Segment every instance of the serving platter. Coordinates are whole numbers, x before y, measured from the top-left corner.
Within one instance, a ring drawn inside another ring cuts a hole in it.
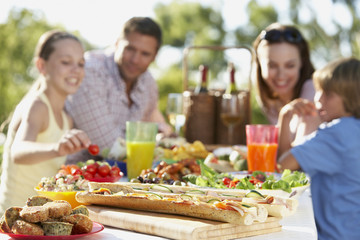
[[[41,236],[29,235],[25,235],[17,234],[7,233],[0,231],[1,234],[5,234],[12,238],[13,239],[17,239],[22,240],[26,239],[33,240],[71,240],[76,239],[93,234],[101,232],[103,229],[104,231],[104,226],[101,224],[97,222],[93,222],[93,227],[91,232],[83,234],[66,235],[58,236]]]
[[[261,235],[274,232],[278,232],[282,230],[279,218],[269,217],[264,223],[255,222],[251,225],[246,226],[208,220],[197,218],[171,214],[150,212],[95,205],[88,206],[90,218],[105,225],[137,232],[159,236],[174,239],[199,240],[222,240]]]

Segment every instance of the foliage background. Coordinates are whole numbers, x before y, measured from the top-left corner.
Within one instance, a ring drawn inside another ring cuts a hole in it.
[[[219,10],[204,6],[199,2],[174,0],[168,4],[160,3],[154,7],[155,19],[162,26],[164,37],[164,45],[182,51],[185,47],[197,45],[247,45],[251,46],[252,42],[263,28],[273,22],[280,21],[283,13],[277,11],[273,5],[261,5],[258,0],[249,1],[247,6],[248,20],[247,25],[239,25],[235,31],[229,32],[224,31],[224,20]],[[5,23],[0,25],[0,123],[2,123],[0,131],[6,133],[6,121],[14,108],[31,85],[36,75],[32,65],[33,52],[38,38],[43,32],[55,28],[68,30],[60,24],[50,24],[43,14],[25,9],[12,9]],[[338,19],[331,19],[332,31],[322,28],[316,17],[316,13],[309,1],[289,0],[290,4],[287,13],[290,18],[289,24],[293,24],[299,28],[309,43],[314,64],[318,67],[335,58],[343,56],[359,56],[360,50],[360,4],[360,0],[332,0],[333,4],[345,9],[348,15],[352,20],[350,25],[344,27]],[[157,73],[157,77],[160,95],[160,109],[165,113],[167,94],[171,92],[182,92],[183,66],[180,60],[167,68],[162,68],[155,63],[152,67]],[[206,60],[220,63],[211,71],[218,72],[227,65],[222,53],[207,53],[203,55],[193,56],[191,60],[195,67]],[[252,123],[262,123],[266,122],[254,99],[254,94],[252,94]],[[83,40],[86,49],[92,49],[97,47],[91,44],[91,39],[83,39],[78,32],[73,32]],[[303,22],[301,16],[304,12],[311,17]],[[197,84],[192,81],[191,86]]]

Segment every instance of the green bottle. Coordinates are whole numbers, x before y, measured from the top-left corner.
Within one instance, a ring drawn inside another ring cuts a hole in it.
[[[233,63],[231,61],[228,65],[228,69],[230,77],[230,81],[228,86],[227,87],[225,93],[228,94],[237,94],[238,92],[235,81],[235,67]]]
[[[208,67],[205,65],[200,65],[199,68],[199,70],[201,74],[201,80],[197,87],[195,88],[194,93],[197,94],[202,93],[206,93],[208,92],[207,85],[207,77]]]

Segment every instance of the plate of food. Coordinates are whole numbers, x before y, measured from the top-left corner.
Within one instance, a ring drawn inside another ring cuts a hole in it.
[[[196,186],[204,188],[236,189],[245,192],[254,189],[263,194],[276,196],[297,198],[310,186],[309,179],[303,172],[286,170],[281,174],[256,171],[251,172],[249,171],[229,172],[223,173],[219,173],[204,163],[200,162],[201,172],[201,176],[188,175],[183,178],[190,186]]]
[[[68,240],[82,237],[102,231],[105,227],[99,223],[92,221],[89,216],[89,211],[85,205],[74,208],[66,201],[54,201],[46,197],[40,196],[34,196],[27,199],[27,200],[23,207],[14,206],[7,208],[0,221],[0,232],[14,239],[33,239],[31,240],[46,239],[59,240],[61,239]]]
[[[243,145],[235,145],[233,146],[223,147],[219,147],[213,150],[211,154],[210,152],[205,159],[204,163],[219,173],[223,172],[227,172],[242,171],[247,170],[247,147]]]
[[[103,229],[104,231],[104,226],[102,224],[95,222],[93,222],[93,226],[91,232],[82,234],[66,235],[55,236],[37,235],[28,235],[18,234],[8,233],[1,231],[0,232],[0,233],[5,234],[14,239],[25,240],[23,239],[36,240],[71,240],[79,238],[93,234],[101,232]]]

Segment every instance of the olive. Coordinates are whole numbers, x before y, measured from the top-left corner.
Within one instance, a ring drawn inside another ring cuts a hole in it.
[[[160,183],[160,178],[156,177],[152,179],[152,182],[158,184]]]
[[[164,172],[161,177],[164,181],[166,181],[172,178],[170,176],[167,172]]]
[[[172,185],[179,186],[181,186],[181,182],[177,180],[178,181],[174,181]]]
[[[137,178],[141,184],[142,182],[143,184],[144,180],[142,176],[138,176]]]
[[[150,172],[144,176],[146,177],[144,178],[152,179],[157,177],[155,173],[154,172]]]
[[[145,178],[143,183],[152,183],[151,180],[152,179]]]
[[[141,183],[139,179],[135,178],[132,178],[130,182],[135,183]]]
[[[174,183],[174,180],[172,179],[168,179],[167,182],[170,186],[171,185]]]

